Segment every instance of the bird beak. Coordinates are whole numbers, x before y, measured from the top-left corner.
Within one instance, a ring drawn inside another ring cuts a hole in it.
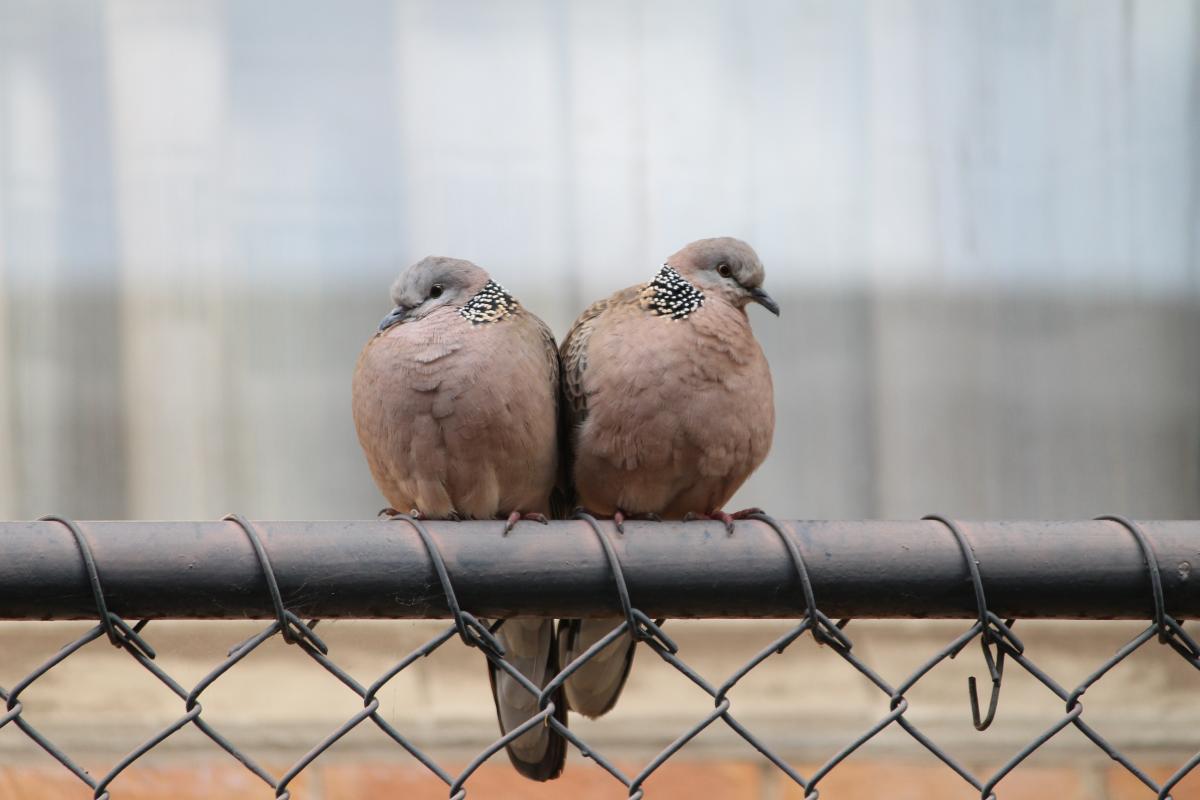
[[[404,319],[409,309],[402,306],[397,306],[383,318],[379,326],[379,332],[383,332],[397,324],[401,323]]]
[[[777,303],[760,287],[748,290],[752,301],[761,305],[777,317],[780,316],[780,309]]]

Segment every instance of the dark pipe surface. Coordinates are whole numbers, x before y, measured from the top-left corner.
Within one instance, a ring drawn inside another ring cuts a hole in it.
[[[961,527],[976,552],[990,609],[1004,618],[1150,618],[1153,604],[1147,569],[1133,535],[1114,522],[962,522]],[[766,524],[746,521],[729,537],[718,522],[628,522],[623,537],[602,521],[621,561],[634,605],[653,617],[798,617],[803,611],[802,591],[783,544]],[[127,618],[266,618],[274,615],[266,584],[246,535],[232,522],[95,521],[79,523],[93,550],[109,609]],[[444,618],[448,609],[423,544],[408,523],[395,521],[255,522],[272,563],[286,607],[303,617]],[[976,611],[967,569],[951,531],[931,521],[790,521],[782,524],[794,534],[807,564],[819,608],[832,618],[973,617]],[[522,523],[504,537],[501,522],[426,522],[441,549],[462,607],[481,616],[594,616],[618,613],[618,596],[599,542],[586,522]],[[82,560],[69,530],[53,522],[0,522],[0,619],[94,619],[96,612]],[[1200,616],[1200,521],[1157,521],[1140,523],[1156,552],[1168,613],[1182,618]]]

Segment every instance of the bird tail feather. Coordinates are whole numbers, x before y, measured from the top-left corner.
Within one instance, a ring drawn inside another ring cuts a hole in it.
[[[515,617],[507,619],[498,632],[498,637],[505,649],[505,660],[540,688],[544,687],[559,671],[553,619]],[[559,777],[563,770],[566,752],[566,741],[546,724],[530,729],[509,743],[506,748],[510,760],[519,773],[532,780],[547,781]],[[511,676],[488,661],[489,675],[499,723],[503,733],[508,733],[538,713],[538,699]],[[551,699],[555,707],[554,715],[563,725],[567,725],[567,707],[560,687]]]
[[[635,641],[629,632],[625,632],[608,644],[564,681],[566,701],[571,709],[590,718],[598,717],[609,711],[617,701],[629,675],[635,651]],[[621,624],[624,618],[597,618],[593,619],[564,619],[560,621],[558,633],[558,660],[565,667]]]

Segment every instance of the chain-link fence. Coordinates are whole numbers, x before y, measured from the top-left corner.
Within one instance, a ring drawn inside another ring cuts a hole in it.
[[[15,726],[103,799],[120,773],[182,729],[194,727],[285,799],[295,778],[350,731],[371,724],[445,783],[448,798],[465,798],[475,770],[525,731],[545,724],[640,799],[646,779],[707,728],[725,725],[803,790],[806,800],[819,798],[822,779],[884,730],[900,730],[986,799],[1009,772],[1070,726],[1162,799],[1200,763],[1200,752],[1159,783],[1087,721],[1081,697],[1116,666],[1145,645],[1200,669],[1200,648],[1179,620],[1200,610],[1200,593],[1190,567],[1200,553],[1200,522],[1141,523],[1115,516],[1088,523],[959,523],[936,515],[921,523],[783,523],[761,513],[729,535],[718,524],[629,522],[623,532],[581,513],[575,521],[529,526],[533,535],[502,537],[484,523],[433,523],[402,516],[385,523],[254,523],[235,515],[220,523],[78,523],[62,518],[0,525],[0,619],[76,618],[89,610],[100,622],[9,687],[0,687],[0,728]],[[758,666],[808,635],[866,678],[887,699],[888,711],[816,769],[803,774],[738,718],[729,692]],[[552,697],[567,678],[627,630],[648,651],[712,698],[708,711],[632,775],[559,720]],[[34,724],[38,712],[22,701],[29,688],[86,645],[104,637],[179,698],[181,714],[99,776],[90,774]],[[203,694],[251,653],[276,636],[325,670],[361,699],[361,708],[279,775],[269,771],[204,718]],[[380,712],[380,691],[401,672],[456,638],[536,695],[540,712],[477,754],[461,771],[449,771]],[[996,717],[1006,668],[1016,665],[1063,702],[1062,715],[990,775],[971,771],[907,717],[907,692],[939,665],[977,642],[990,680],[981,692],[970,679],[970,709],[975,729],[985,730]],[[1014,630],[1015,617],[1150,618],[1149,625],[1075,686],[1062,686],[1035,662]],[[496,633],[506,615],[570,616],[620,613],[625,621],[539,688],[508,664]],[[451,624],[366,684],[345,671],[317,631],[316,611],[327,617],[451,617]],[[274,620],[189,687],[160,667],[146,633],[150,617],[233,617],[266,614]],[[667,631],[666,616],[790,616],[798,622],[717,684],[697,673]],[[873,617],[962,616],[969,609],[970,625],[897,684],[885,680],[855,651],[845,611]]]

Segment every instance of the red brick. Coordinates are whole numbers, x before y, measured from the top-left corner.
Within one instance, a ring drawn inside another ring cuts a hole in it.
[[[1055,800],[1098,800],[1087,791],[1087,785],[1082,772],[1068,767],[1058,768],[1028,767],[1019,766],[1005,777],[995,788],[997,795],[1004,800],[1044,800],[1049,797]],[[994,766],[984,774],[990,776],[999,767]]]
[[[762,772],[758,765],[745,762],[730,761],[692,762],[686,761],[670,761],[658,769],[645,783],[647,796],[656,800],[694,800],[698,798],[711,798],[723,800],[756,800],[762,796]]]
[[[821,800],[874,800],[885,797],[889,800],[978,800],[979,792],[949,768],[939,764],[916,764],[898,761],[866,761],[850,760],[839,765],[818,783]],[[1087,794],[1082,776],[1073,769],[1018,768],[996,787],[997,795],[1004,800],[1097,800]],[[805,791],[780,773],[777,779],[784,788],[780,795],[787,800],[802,800]],[[805,776],[811,776],[817,767],[805,765],[798,770]],[[982,770],[976,773],[979,777],[990,775],[992,771]]]
[[[821,800],[874,800],[885,797],[889,800],[978,800],[980,794],[949,769],[935,765],[918,765],[901,762],[847,761],[837,766],[818,783]],[[779,795],[783,800],[803,800],[805,791],[780,772],[774,771],[783,790]],[[814,774],[819,767],[815,765],[798,765],[798,771],[806,778]]]
[[[622,800],[628,796],[624,786],[597,766],[588,762],[570,761],[561,778],[541,785],[519,776],[508,763],[499,758],[481,767],[466,783],[469,798],[484,800]],[[323,800],[358,800],[369,797],[403,797],[407,800],[446,800],[447,786],[422,767],[412,763],[368,762],[364,763],[338,763],[320,767],[320,781],[324,789]],[[666,764],[645,784],[648,796],[658,800],[694,800],[699,797],[714,800],[757,800],[761,795],[760,770],[754,765],[743,762],[723,762],[707,763],[680,761]],[[635,765],[621,763],[621,769],[632,776],[639,770]]]
[[[161,800],[168,797],[177,800],[271,800],[275,795],[273,790],[257,776],[235,762],[227,761],[205,761],[195,766],[178,766],[143,768],[133,767],[120,775],[112,784],[114,800]],[[288,785],[292,800],[308,800],[313,797],[310,775],[303,772]],[[287,768],[275,765],[263,765],[273,775],[280,778]]]
[[[1108,768],[1106,778],[1109,800],[1151,800],[1157,795],[1138,779],[1122,767],[1115,765]],[[1197,768],[1172,788],[1171,795],[1174,800],[1200,800],[1200,767]],[[1150,777],[1161,785],[1173,775],[1178,766],[1157,765],[1148,767],[1139,765]]]
[[[174,800],[271,800],[275,793],[263,781],[236,763],[205,762],[196,766],[148,767],[134,766],[120,774],[110,785],[113,796],[119,800],[161,800],[168,797]],[[0,800],[90,800],[94,792],[64,768],[0,766]],[[293,800],[306,800],[312,796],[309,778],[302,773],[290,786]],[[282,774],[277,768],[273,774]]]
[[[31,768],[4,766],[0,768],[0,797],[4,800],[83,800],[90,800],[93,793],[91,789],[64,768]]]
[[[357,800],[361,798],[386,797],[402,797],[408,800],[443,800],[447,797],[446,784],[419,764],[383,762],[336,762],[316,765],[318,779],[324,790],[324,800]]]

